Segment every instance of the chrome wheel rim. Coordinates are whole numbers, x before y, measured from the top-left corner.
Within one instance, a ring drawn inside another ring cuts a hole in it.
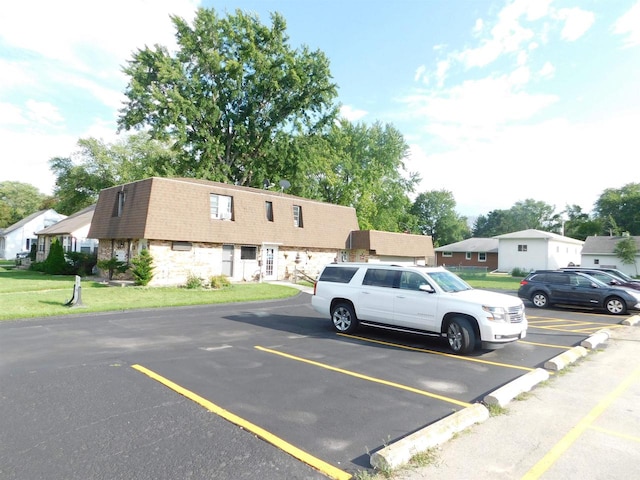
[[[349,312],[345,307],[340,307],[334,311],[333,318],[333,323],[337,330],[342,331],[346,331],[350,327],[351,323],[351,317]]]
[[[610,313],[617,314],[622,313],[623,309],[622,303],[618,300],[612,300],[607,303],[607,308]]]
[[[458,324],[454,323],[451,323],[448,328],[447,332],[447,336],[450,347],[455,351],[459,351],[462,347],[462,331]]]

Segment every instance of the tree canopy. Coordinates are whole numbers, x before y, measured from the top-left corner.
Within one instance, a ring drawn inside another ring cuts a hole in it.
[[[11,181],[0,182],[0,228],[4,228],[17,222],[31,214],[48,207],[46,203],[47,197],[32,185],[26,183]]]
[[[411,213],[416,216],[419,230],[422,234],[432,236],[434,244],[437,247],[460,241],[470,236],[470,230],[468,226],[466,217],[458,215],[455,211],[456,203],[452,193],[446,190],[432,191],[419,194],[412,207]]]
[[[287,132],[292,135],[316,132],[329,125],[335,116],[337,89],[331,78],[328,58],[320,51],[310,51],[306,46],[296,50],[289,46],[285,19],[277,13],[271,14],[271,27],[262,25],[256,15],[237,10],[235,14],[220,18],[214,10],[200,8],[197,13],[192,26],[179,17],[173,16],[178,50],[174,55],[164,46],[147,47],[136,52],[123,71],[131,78],[125,92],[128,99],[119,119],[120,129],[147,128],[152,138],[171,142],[176,153],[172,174],[250,186],[260,186],[263,175],[256,175],[271,152],[271,142],[279,132]]]
[[[618,189],[611,188],[605,189],[597,201],[595,206],[595,210],[598,216],[608,222],[609,232],[605,232],[612,235],[617,235],[625,232],[634,236],[640,235],[640,183],[630,183]]]
[[[78,143],[79,150],[71,157],[56,157],[49,160],[50,168],[56,177],[54,194],[57,199],[56,209],[61,213],[69,215],[96,202],[99,194],[102,189],[156,175],[161,176],[171,175],[171,156],[168,148],[161,143],[150,140],[147,134],[140,133],[127,136],[112,144],[94,138],[80,139]]]

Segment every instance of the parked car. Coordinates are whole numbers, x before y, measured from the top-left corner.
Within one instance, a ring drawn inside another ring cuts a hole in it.
[[[544,308],[553,305],[571,305],[594,308],[603,309],[612,314],[625,314],[629,309],[640,310],[640,292],[624,288],[610,286],[593,277],[578,271],[556,270],[557,271],[542,270],[532,272],[522,280],[518,292],[518,297],[531,301],[536,308]]]
[[[627,281],[621,277],[604,270],[583,268],[575,269],[577,268],[571,268],[569,269],[561,269],[568,271],[578,271],[588,275],[599,280],[607,285],[633,289],[634,290],[640,290],[640,281]]]
[[[635,283],[640,284],[640,280],[633,278],[621,271],[616,269],[606,268],[572,267],[567,267],[566,270],[581,271],[593,271],[604,272],[614,276],[626,282],[631,283]]]
[[[455,353],[466,354],[481,346],[485,348],[497,348],[526,336],[527,323],[523,301],[515,296],[474,289],[460,278],[442,267],[399,266],[374,263],[338,263],[327,265],[322,271],[315,285],[312,305],[315,310],[329,317],[335,330],[342,333],[353,333],[361,324],[392,330],[447,338],[449,346]]]

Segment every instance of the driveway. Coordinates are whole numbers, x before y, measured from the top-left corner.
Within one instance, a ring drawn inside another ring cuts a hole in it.
[[[0,322],[0,380],[2,388],[0,407],[0,477],[5,478],[125,478],[130,479],[163,478],[343,478],[369,467],[369,454],[484,397],[487,393],[541,365],[548,359],[582,341],[592,330],[619,323],[620,318],[572,311],[529,311],[531,328],[527,339],[499,350],[462,357],[451,355],[441,340],[362,329],[355,335],[338,335],[331,330],[329,321],[312,311],[307,293],[290,299],[268,302],[122,312]],[[542,315],[551,312],[552,320]]]

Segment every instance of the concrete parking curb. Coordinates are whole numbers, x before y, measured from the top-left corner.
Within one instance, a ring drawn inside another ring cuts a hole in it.
[[[585,348],[592,350],[596,348],[600,344],[606,342],[611,336],[611,332],[605,329],[597,332],[586,339],[582,341],[580,345]]]
[[[488,405],[498,405],[502,407],[506,406],[511,400],[520,394],[529,391],[540,382],[546,381],[549,377],[549,372],[541,368],[537,368],[503,386],[484,397],[484,403]]]
[[[573,363],[579,359],[587,355],[588,353],[587,349],[581,346],[576,346],[565,352],[551,359],[544,364],[544,368],[548,370],[554,371],[558,371]]]
[[[372,454],[370,460],[371,466],[380,470],[392,469],[410,461],[413,456],[448,441],[455,434],[475,424],[486,421],[489,417],[489,411],[484,405],[477,403],[456,412]]]
[[[622,321],[621,324],[628,326],[634,326],[640,323],[640,315],[634,315]]]

